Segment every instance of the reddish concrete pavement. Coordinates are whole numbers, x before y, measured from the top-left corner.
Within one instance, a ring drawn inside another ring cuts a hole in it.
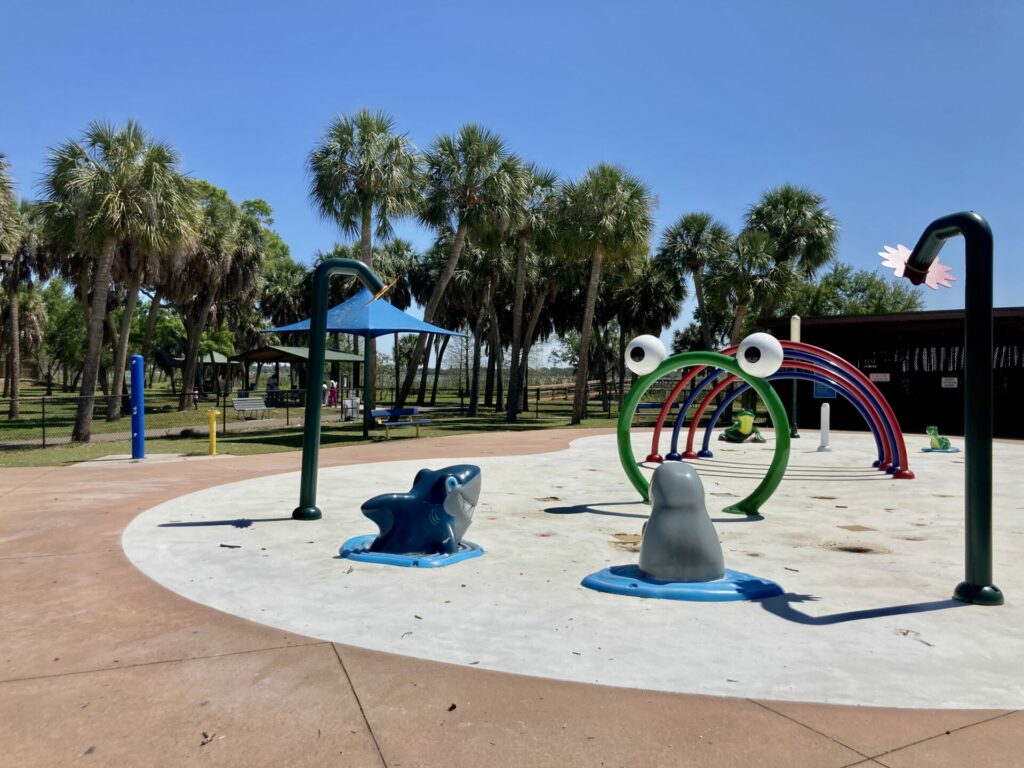
[[[165,500],[212,485],[299,469],[299,453],[193,460],[0,470],[0,766],[177,766],[185,764],[257,766],[815,766],[1024,766],[1024,716],[1021,712],[888,710],[665,694],[543,680],[393,656],[297,636],[214,611],[169,592],[133,568],[120,550],[120,531],[138,512]],[[322,451],[323,466],[395,459],[556,451],[592,431],[567,430],[408,440]]]

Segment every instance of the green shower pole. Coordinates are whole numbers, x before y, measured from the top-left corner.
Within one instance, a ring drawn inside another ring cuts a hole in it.
[[[947,239],[959,235],[964,236],[966,261],[965,294],[964,392],[965,434],[965,580],[956,586],[953,597],[962,601],[982,605],[1001,605],[1005,601],[1002,592],[993,584],[992,549],[993,330],[992,309],[993,266],[993,236],[988,222],[976,212],[959,212],[935,220],[924,231],[906,264],[904,275],[916,285],[920,285]]]
[[[329,278],[335,274],[355,275],[371,292],[376,294],[384,289],[384,285],[380,279],[368,266],[357,260],[341,258],[325,259],[316,266],[314,274],[307,377],[307,388],[302,455],[299,506],[293,510],[292,517],[297,520],[316,520],[322,517],[321,511],[316,505],[316,495],[322,407],[320,381],[316,382],[315,392],[313,385],[314,374],[321,379],[325,362]],[[364,389],[369,383],[368,364],[364,373]],[[364,417],[364,435],[367,424]]]

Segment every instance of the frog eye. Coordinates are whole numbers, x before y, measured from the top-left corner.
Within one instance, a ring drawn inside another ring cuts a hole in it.
[[[446,480],[446,489],[449,494],[456,489],[460,485],[458,480],[454,477],[448,477]]]
[[[644,375],[653,372],[667,356],[667,351],[659,338],[651,335],[642,335],[633,339],[628,345],[625,351],[626,364],[630,371],[638,375]]]
[[[782,364],[784,355],[782,346],[774,336],[761,332],[748,335],[740,344],[736,354],[739,365],[745,373],[761,378],[767,377],[778,371]]]

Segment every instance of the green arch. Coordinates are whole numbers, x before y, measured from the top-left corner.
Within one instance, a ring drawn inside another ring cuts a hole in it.
[[[788,463],[790,451],[790,439],[787,415],[780,399],[774,390],[764,379],[750,376],[743,372],[735,358],[714,352],[694,351],[668,357],[652,372],[640,377],[627,394],[621,409],[617,426],[617,442],[620,461],[627,476],[645,502],[649,502],[649,483],[639,469],[633,451],[630,436],[632,420],[639,402],[652,385],[663,376],[676,370],[701,365],[719,368],[742,379],[754,389],[767,407],[776,433],[775,447],[772,460],[766,475],[755,489],[747,497],[722,511],[733,514],[757,515],[761,507],[776,490],[781,481]]]

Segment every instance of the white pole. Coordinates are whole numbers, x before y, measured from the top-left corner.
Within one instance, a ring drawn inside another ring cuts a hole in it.
[[[823,403],[821,407],[820,424],[820,444],[818,448],[818,452],[828,452],[831,450],[829,446],[830,412],[830,407],[828,403]]]

